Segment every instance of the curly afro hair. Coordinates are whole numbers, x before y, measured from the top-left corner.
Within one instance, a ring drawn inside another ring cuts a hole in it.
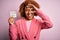
[[[25,8],[28,4],[32,4],[36,6],[38,8],[40,8],[39,4],[35,1],[33,0],[27,0],[23,2],[19,7],[19,12],[21,16],[22,17],[26,17],[25,14]],[[37,16],[36,12],[34,15]]]

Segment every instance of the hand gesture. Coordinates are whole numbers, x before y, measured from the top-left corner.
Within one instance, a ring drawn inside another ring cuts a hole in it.
[[[14,18],[12,17],[11,16],[8,20],[8,22],[10,25],[14,24]]]

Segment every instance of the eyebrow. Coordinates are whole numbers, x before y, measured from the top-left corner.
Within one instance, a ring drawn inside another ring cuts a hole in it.
[[[33,8],[26,8],[26,10],[29,9],[33,10]]]

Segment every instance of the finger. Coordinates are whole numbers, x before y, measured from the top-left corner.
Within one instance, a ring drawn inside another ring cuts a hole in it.
[[[13,22],[14,20],[13,16],[12,18],[11,16],[8,20],[8,22]]]
[[[10,17],[9,19],[14,19],[14,17]]]

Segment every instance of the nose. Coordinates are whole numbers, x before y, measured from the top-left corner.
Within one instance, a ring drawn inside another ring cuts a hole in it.
[[[31,11],[28,11],[28,13],[31,13]]]
[[[31,13],[31,10],[28,10],[28,13]]]

